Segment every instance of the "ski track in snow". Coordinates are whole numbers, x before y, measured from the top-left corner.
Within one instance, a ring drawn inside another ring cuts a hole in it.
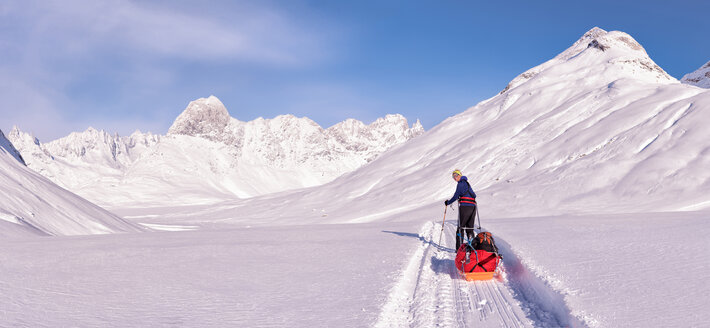
[[[501,277],[493,280],[468,282],[460,277],[454,265],[455,250],[441,245],[454,245],[455,241],[455,225],[447,223],[441,244],[437,245],[435,239],[441,232],[441,225],[429,222],[423,226],[419,234],[421,241],[392,290],[381,312],[375,327],[556,327],[567,326],[578,327],[584,325],[571,315],[562,297],[532,275],[511,252],[507,243],[497,240],[502,255],[506,258],[503,264]]]

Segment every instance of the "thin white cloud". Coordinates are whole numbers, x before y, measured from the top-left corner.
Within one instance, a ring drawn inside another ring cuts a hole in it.
[[[93,91],[80,89],[95,80],[115,88],[115,98],[149,96],[158,90],[183,81],[181,66],[193,63],[254,64],[265,66],[304,66],[316,65],[327,57],[328,31],[315,23],[300,21],[297,14],[285,12],[262,2],[163,2],[94,0],[28,1],[4,1],[0,3],[0,90],[0,128],[7,129],[16,123],[25,130],[34,133],[42,140],[52,140],[74,130],[83,130],[90,125],[100,129],[122,132],[137,129],[157,129],[166,123],[145,122],[146,115],[127,114],[120,121],[108,119],[103,115],[88,112],[78,119],[76,112],[89,110],[79,108],[77,99],[72,99],[78,87],[83,98]]]
[[[180,11],[165,5],[159,5],[142,2],[95,0],[91,1],[30,1],[14,2],[0,10],[3,16],[12,16],[31,31],[26,36],[29,44],[44,50],[51,47],[53,51],[52,55],[90,55],[97,51],[116,51],[118,56],[163,56],[201,60],[220,59],[245,60],[272,63],[297,64],[301,62],[319,59],[323,54],[323,35],[316,26],[310,27],[294,22],[273,8],[249,6],[232,7],[231,19],[213,16],[201,12],[199,4],[190,9],[183,7]]]

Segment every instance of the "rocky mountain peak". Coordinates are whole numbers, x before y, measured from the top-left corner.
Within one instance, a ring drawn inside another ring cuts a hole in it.
[[[417,136],[422,134],[426,131],[418,118],[415,123],[412,125],[411,132],[413,136]]]
[[[608,31],[595,27],[588,31],[570,47],[555,58],[558,59],[567,60],[576,56],[586,49],[590,48],[604,52],[610,49],[621,51],[614,56],[625,55],[630,55],[644,57],[648,57],[643,47],[631,36],[625,32],[617,31]]]
[[[209,96],[211,97],[198,99],[189,103],[187,107],[176,119],[168,131],[168,135],[174,134],[178,134],[202,137],[212,140],[219,140],[230,121],[231,117],[223,103],[216,96]]]
[[[406,118],[400,114],[387,114],[385,117],[379,118],[369,125],[375,128],[381,128],[385,127],[390,128],[399,128],[408,129],[408,124]]]
[[[586,32],[580,39],[593,39],[604,35],[608,33],[607,31],[598,27],[593,27],[593,28]]]
[[[22,131],[17,126],[13,126],[12,130],[10,132],[7,136],[7,137],[13,144],[17,144],[19,142],[30,142],[36,145],[40,145],[40,141],[37,138],[30,134]]]
[[[710,88],[710,61],[709,61],[697,70],[691,73],[685,75],[681,80],[682,83],[688,84],[703,88]]]

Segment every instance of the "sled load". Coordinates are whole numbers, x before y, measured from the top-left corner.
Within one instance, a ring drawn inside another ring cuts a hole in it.
[[[461,275],[468,281],[477,280],[488,280],[493,279],[496,275],[496,270],[502,258],[499,254],[493,238],[490,232],[481,232],[468,242],[462,244],[458,249],[455,260],[456,267]]]

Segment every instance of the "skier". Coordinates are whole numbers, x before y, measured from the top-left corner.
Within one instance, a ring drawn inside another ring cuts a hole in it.
[[[455,193],[451,199],[444,202],[446,206],[447,206],[457,200],[459,201],[459,224],[457,230],[456,249],[458,250],[463,241],[465,231],[469,239],[475,236],[475,232],[473,230],[475,220],[475,216],[477,208],[475,199],[476,195],[467,180],[467,177],[463,176],[460,170],[457,169],[452,172],[452,176],[455,181],[457,181],[457,187]]]

